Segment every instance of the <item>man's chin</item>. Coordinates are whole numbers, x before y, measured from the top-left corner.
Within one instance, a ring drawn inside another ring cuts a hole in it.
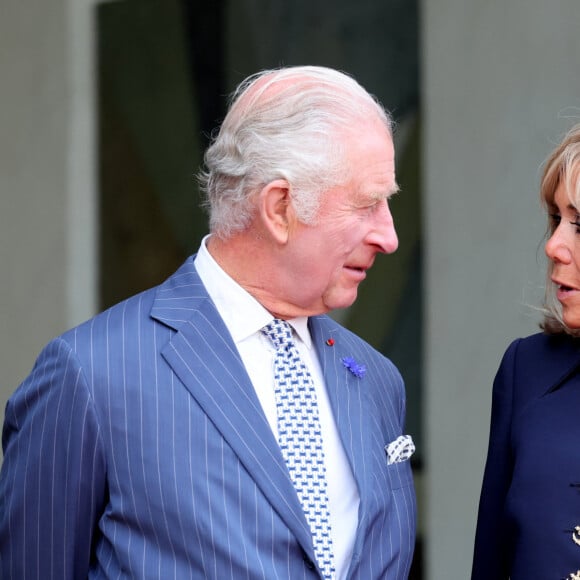
[[[357,288],[352,291],[348,292],[344,291],[339,294],[333,295],[332,294],[325,298],[324,303],[327,312],[336,310],[340,310],[348,308],[353,305],[356,300],[357,296]]]

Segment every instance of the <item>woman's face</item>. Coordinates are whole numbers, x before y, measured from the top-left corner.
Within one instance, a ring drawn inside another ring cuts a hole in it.
[[[551,282],[556,286],[557,298],[561,305],[564,323],[571,329],[580,329],[580,210],[571,202],[565,187],[565,183],[561,180],[549,208],[552,225],[552,234],[546,243],[545,248],[546,255],[552,262]]]

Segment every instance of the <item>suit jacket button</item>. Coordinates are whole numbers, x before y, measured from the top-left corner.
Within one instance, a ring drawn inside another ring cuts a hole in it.
[[[305,554],[304,555],[304,562],[306,566],[309,570],[313,570],[315,569],[315,565],[311,559]]]

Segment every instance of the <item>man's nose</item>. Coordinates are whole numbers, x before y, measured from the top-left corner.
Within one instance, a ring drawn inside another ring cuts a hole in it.
[[[376,219],[372,229],[367,239],[368,242],[378,247],[381,252],[389,254],[395,252],[398,247],[398,238],[395,227],[393,218],[387,200],[381,201],[381,207],[377,211],[375,215]]]

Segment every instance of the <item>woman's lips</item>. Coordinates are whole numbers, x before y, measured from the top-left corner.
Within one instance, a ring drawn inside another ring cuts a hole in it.
[[[557,281],[553,281],[557,288],[557,296],[558,300],[563,301],[577,294],[578,289],[563,283]]]

